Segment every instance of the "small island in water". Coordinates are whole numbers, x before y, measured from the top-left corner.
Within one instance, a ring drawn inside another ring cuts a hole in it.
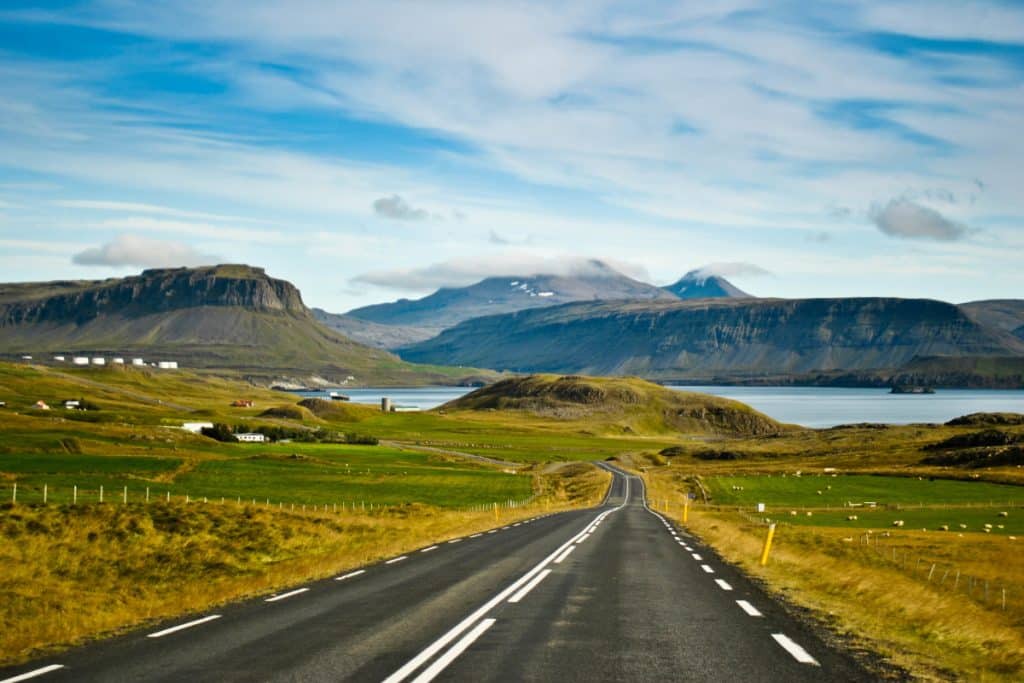
[[[925,386],[917,386],[895,385],[891,387],[890,394],[912,394],[917,395],[932,394],[936,393],[934,388]]]

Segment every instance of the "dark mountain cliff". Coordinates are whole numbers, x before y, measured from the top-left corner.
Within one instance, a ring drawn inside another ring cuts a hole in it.
[[[581,303],[466,321],[433,339],[399,350],[407,360],[469,364],[516,371],[638,375],[651,378],[708,380],[899,367],[918,356],[1008,356],[1024,354],[1024,343],[1005,332],[982,326],[951,304],[929,300],[854,298],[846,299],[728,299],[661,302]]]
[[[100,281],[0,285],[0,327],[30,323],[63,322],[72,321],[80,325],[101,315],[112,313],[122,316],[137,316],[203,306],[227,306],[242,307],[256,311],[286,313],[301,316],[308,314],[298,289],[288,282],[268,277],[262,268],[232,265],[223,265],[201,268],[150,269],[137,276]]]

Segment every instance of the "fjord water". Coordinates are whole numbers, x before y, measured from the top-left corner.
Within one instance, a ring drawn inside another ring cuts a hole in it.
[[[945,422],[955,417],[976,412],[1011,412],[1024,413],[1024,390],[981,390],[939,389],[936,394],[922,395],[889,394],[888,389],[868,388],[699,386],[698,386],[671,386],[672,389],[701,392],[740,401],[782,422],[814,427],[824,427],[861,422],[900,424]],[[400,408],[427,410],[468,393],[470,388],[433,386],[410,388],[366,388],[341,390],[355,403],[379,404],[381,397],[388,396]],[[302,395],[328,398],[327,392],[307,392]]]

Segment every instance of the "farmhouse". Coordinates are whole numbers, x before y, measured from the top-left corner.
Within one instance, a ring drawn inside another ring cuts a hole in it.
[[[211,422],[186,422],[182,424],[181,428],[186,431],[197,434],[201,433],[204,428],[212,429],[215,425]]]
[[[81,409],[81,404],[79,400],[65,400],[63,405],[65,409]]]
[[[266,441],[266,436],[261,433],[239,433],[234,435],[239,442],[252,442],[257,443]]]
[[[237,399],[231,403],[231,407],[245,407],[250,408],[254,406],[254,401],[247,399]]]
[[[156,366],[160,369],[178,369],[178,365],[177,361],[159,361]]]
[[[79,366],[84,366],[89,365],[89,358],[82,356],[75,356],[72,361],[74,365]]]

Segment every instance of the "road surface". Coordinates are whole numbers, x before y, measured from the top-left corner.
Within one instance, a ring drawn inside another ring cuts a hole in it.
[[[617,471],[607,498],[599,508],[555,514],[431,546],[356,571],[72,650],[48,659],[0,671],[0,682],[128,681],[431,681],[856,681],[873,679],[849,655],[825,644],[812,629],[789,617],[773,600],[719,558],[646,506],[642,480]]]

